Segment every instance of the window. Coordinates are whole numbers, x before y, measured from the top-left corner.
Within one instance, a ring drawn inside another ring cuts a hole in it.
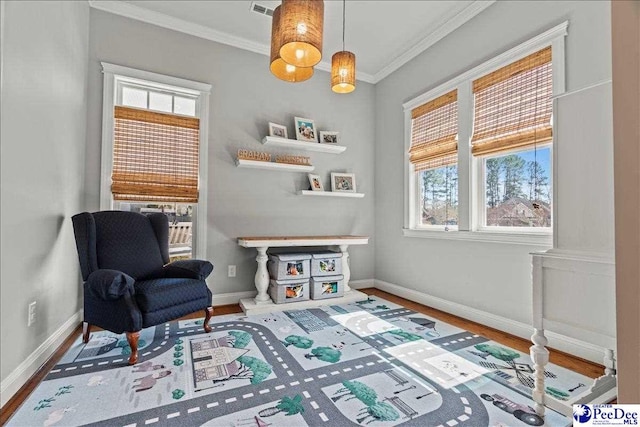
[[[479,212],[480,228],[487,227],[551,228],[551,213],[550,146],[552,139],[552,76],[551,47],[547,47],[473,81],[474,105],[474,132],[471,140],[473,156],[478,156],[482,164],[478,181],[482,183],[482,190],[478,197],[485,200],[483,210]]]
[[[482,159],[482,165],[485,207],[483,225],[490,227],[551,227],[551,190],[550,173],[551,147],[542,149],[518,151],[513,153],[494,156],[488,156]]]
[[[415,108],[411,112],[411,147],[409,151],[410,161],[417,180],[416,186],[419,190],[419,200],[417,216],[419,226],[439,226],[447,229],[457,227],[458,220],[457,209],[457,123],[458,119],[457,102],[457,91],[454,90]]]
[[[161,212],[165,214],[169,223],[169,252],[172,260],[197,256],[204,257],[205,235],[204,221],[198,221],[198,217],[206,219],[206,195],[202,188],[206,180],[206,164],[200,161],[201,153],[206,153],[207,129],[206,123],[209,85],[103,63],[105,75],[105,90],[103,121],[103,143],[101,201],[101,209],[115,209],[145,213]]]
[[[564,39],[569,25],[565,22],[533,39],[469,71],[405,104],[406,147],[405,188],[405,236],[411,236],[538,243],[551,244],[553,209],[553,97],[564,92]]]

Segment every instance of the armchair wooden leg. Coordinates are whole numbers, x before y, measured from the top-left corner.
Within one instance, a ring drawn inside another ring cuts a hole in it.
[[[213,308],[210,306],[205,309],[204,329],[206,333],[207,333],[211,332],[212,328],[209,324],[209,322],[213,314]]]
[[[84,344],[88,343],[90,335],[90,330],[91,326],[88,322],[84,321],[83,320],[82,340]]]
[[[129,365],[135,365],[138,359],[138,343],[140,332],[136,331],[137,332],[126,332],[127,340],[131,349],[131,353],[128,361]]]

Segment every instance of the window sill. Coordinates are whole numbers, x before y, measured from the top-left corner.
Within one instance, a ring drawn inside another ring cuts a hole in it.
[[[416,229],[402,229],[404,238],[405,237],[450,240],[473,241],[512,244],[529,245],[540,246],[548,248],[552,247],[553,243],[553,237],[551,233],[521,233],[505,232],[483,231],[450,231],[438,230]]]

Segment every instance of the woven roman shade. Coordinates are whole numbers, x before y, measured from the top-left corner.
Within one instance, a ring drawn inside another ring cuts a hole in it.
[[[454,90],[411,110],[412,115],[410,161],[415,166],[415,172],[449,165],[457,163],[457,143],[458,121],[457,90]]]
[[[115,106],[115,113],[112,191],[114,200],[132,200],[178,202],[189,202],[194,203],[198,201],[199,141],[199,119],[118,106]]]
[[[551,47],[548,47],[478,79],[473,82],[473,92],[475,97],[474,130],[472,140],[472,154],[477,155],[492,154],[516,148],[532,147],[537,143],[549,142],[552,138],[552,82]]]

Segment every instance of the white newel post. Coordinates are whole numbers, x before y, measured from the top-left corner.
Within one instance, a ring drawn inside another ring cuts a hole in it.
[[[535,329],[535,331],[531,338],[534,345],[530,347],[530,355],[534,365],[534,388],[532,394],[533,399],[535,402],[534,408],[537,414],[544,417],[545,409],[545,367],[549,360],[549,352],[546,347],[548,341],[542,329]]]
[[[268,257],[266,254],[268,247],[257,247],[258,254],[256,260],[258,264],[255,276],[255,285],[258,292],[257,296],[255,298],[255,302],[258,304],[272,301],[267,293],[267,291],[269,284],[269,274],[267,268],[267,263]]]
[[[351,289],[349,286],[350,276],[351,274],[349,264],[349,255],[347,251],[349,245],[338,245],[343,255],[342,260],[342,267],[344,279],[344,293],[351,291]]]
[[[546,347],[548,341],[544,334],[543,317],[543,292],[542,269],[542,258],[532,253],[532,309],[533,317],[532,322],[534,330],[531,340],[534,345],[530,347],[530,355],[534,365],[534,388],[532,393],[532,397],[535,403],[534,408],[537,414],[542,417],[545,412],[545,367],[549,360],[549,352]]]

